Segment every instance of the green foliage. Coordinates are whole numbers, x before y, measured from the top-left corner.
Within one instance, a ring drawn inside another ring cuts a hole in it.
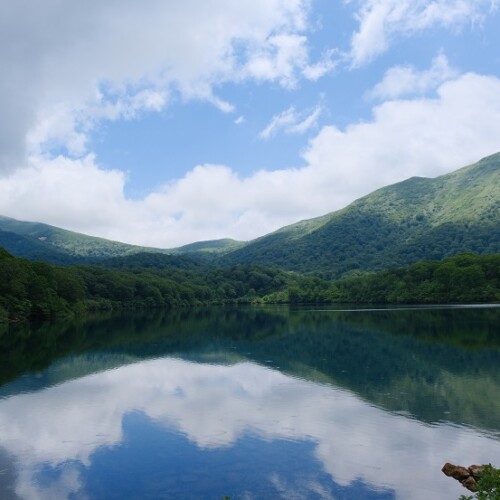
[[[465,252],[473,252],[479,254],[500,253],[500,154],[496,154],[473,165],[436,179],[412,178],[398,184],[386,187],[354,202],[346,208],[319,218],[299,222],[252,241],[245,246],[229,253],[220,259],[220,263],[229,265],[251,263],[304,273],[314,273],[326,278],[334,278],[359,272],[375,271],[408,265],[424,259],[441,259]]]
[[[0,216],[0,246],[6,248],[15,255],[34,261],[43,261],[55,264],[73,264],[79,262],[93,262],[109,258],[130,255],[146,251],[153,252],[160,252],[160,250],[150,248],[146,248],[84,235],[45,224],[33,222],[26,222]]]
[[[180,255],[174,255],[146,252],[140,252],[131,255],[109,258],[99,263],[107,268],[126,269],[152,269],[156,270],[165,269],[174,269],[190,271],[199,271],[205,269],[206,265],[200,258],[194,257],[188,257]]]
[[[474,496],[468,496],[462,495],[459,500],[471,500],[475,499],[480,500],[500,500],[500,469],[495,468],[490,464],[484,466],[484,468],[478,481],[478,490]]]
[[[86,311],[147,308],[172,308],[210,304],[253,303],[321,304],[336,302],[373,303],[463,303],[500,301],[500,255],[482,256],[464,254],[439,262],[420,262],[409,267],[343,279],[336,282],[256,265],[239,265],[228,268],[217,268],[182,257],[142,253],[135,256],[111,259],[108,266],[82,265],[70,267],[59,267],[41,262],[30,262],[0,250],[0,323],[5,323],[7,317],[13,321],[32,319],[50,320],[57,317],[78,315]]]
[[[8,322],[8,312],[4,307],[0,306],[0,325],[5,324]]]
[[[496,302],[500,301],[500,255],[489,255],[479,256],[471,254],[463,254],[440,261],[423,261],[406,268],[395,269],[353,278],[344,278],[336,283],[339,288],[341,300],[348,302],[381,303],[412,303],[416,304],[437,303],[455,303]]]
[[[286,289],[290,279],[286,272],[253,266],[236,266],[230,269],[214,269],[209,266],[195,263],[183,257],[177,257],[141,254],[129,259],[113,259],[109,264],[119,268],[83,265],[71,267],[57,267],[50,264],[38,262],[33,263],[4,253],[0,253],[0,305],[12,321],[27,319],[51,319],[57,316],[78,314],[84,311],[139,308],[182,307],[218,303],[248,303],[258,301],[270,293]]]
[[[245,245],[245,243],[231,239],[221,239],[217,240],[214,240],[195,242],[170,250],[173,254],[201,254],[205,256],[208,256],[216,254],[224,254],[241,247]]]

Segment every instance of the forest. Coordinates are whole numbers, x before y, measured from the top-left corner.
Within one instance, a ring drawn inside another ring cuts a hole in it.
[[[128,258],[111,259],[106,265],[89,265],[59,266],[17,258],[0,248],[0,323],[5,324],[10,321],[43,320],[80,315],[90,311],[102,310],[172,308],[217,304],[244,303],[322,304],[339,302],[377,304],[425,304],[498,302],[500,298],[500,255],[485,255],[463,254],[440,261],[422,261],[407,267],[359,275],[334,281],[256,265],[240,265],[224,268],[217,268],[182,257],[141,254]]]

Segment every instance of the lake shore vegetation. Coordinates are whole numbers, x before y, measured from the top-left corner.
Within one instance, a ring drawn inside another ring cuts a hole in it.
[[[0,325],[8,322],[79,315],[89,311],[102,310],[185,307],[214,304],[247,303],[319,304],[338,303],[404,304],[483,303],[500,302],[500,255],[485,255],[463,254],[440,261],[422,261],[407,267],[342,278],[336,281],[255,265],[239,265],[226,268],[217,268],[184,258],[143,254],[137,255],[131,260],[112,260],[104,265],[91,265],[59,266],[17,258],[0,248]]]

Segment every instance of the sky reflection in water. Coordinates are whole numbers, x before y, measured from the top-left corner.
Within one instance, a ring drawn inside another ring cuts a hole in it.
[[[226,494],[235,498],[280,498],[455,499],[464,492],[458,484],[441,475],[440,468],[446,460],[464,464],[493,462],[500,458],[500,441],[495,433],[445,422],[424,423],[409,415],[385,410],[351,391],[333,384],[312,382],[248,360],[229,365],[195,362],[168,356],[163,358],[138,361],[24,393],[4,395],[0,402],[0,497],[5,498],[49,499],[66,498],[221,498]],[[114,354],[92,354],[92,363],[113,365]],[[36,375],[25,375],[24,386],[36,385]],[[89,358],[83,355],[70,361],[75,364],[88,362]]]

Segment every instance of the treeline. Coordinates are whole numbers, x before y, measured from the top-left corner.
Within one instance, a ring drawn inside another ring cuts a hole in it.
[[[421,262],[408,267],[334,281],[253,265],[240,265],[229,268],[214,268],[196,262],[190,263],[184,258],[177,260],[171,256],[135,256],[128,262],[121,259],[109,262],[107,266],[91,266],[85,265],[62,267],[16,258],[0,248],[0,323],[29,319],[50,319],[62,316],[71,316],[94,310],[171,308],[226,303],[270,303],[311,304],[340,302],[363,303],[409,303],[413,304],[495,302],[500,301],[500,255],[481,256],[464,254],[438,262]]]
[[[403,304],[439,304],[500,302],[500,255],[476,255],[467,253],[439,261],[422,261],[408,267],[382,271],[329,281],[316,277],[298,275],[300,279],[290,280],[284,289],[275,291],[258,301],[266,303],[312,304],[329,303]]]
[[[342,279],[336,282],[340,299],[348,302],[361,303],[397,304],[464,303],[500,302],[500,255],[486,255],[462,254],[442,261],[422,261],[405,268],[383,271],[364,276]]]
[[[294,286],[298,288],[307,279],[283,271],[248,265],[235,266],[227,269],[216,269],[196,263],[188,265],[185,258],[173,259],[169,257],[134,256],[128,265],[121,260],[110,261],[106,267],[84,265],[60,267],[40,262],[33,262],[14,257],[0,248],[0,322],[30,319],[50,319],[63,316],[69,316],[95,310],[167,308],[229,303],[250,303],[258,301],[271,294]]]

